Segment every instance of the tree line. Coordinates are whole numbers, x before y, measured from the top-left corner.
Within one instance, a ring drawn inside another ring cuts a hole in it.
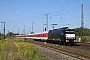
[[[5,35],[0,33],[0,40],[5,39],[7,37]]]
[[[84,28],[84,36],[90,36],[90,29],[88,28]],[[77,36],[81,36],[81,27],[77,28],[74,28]]]

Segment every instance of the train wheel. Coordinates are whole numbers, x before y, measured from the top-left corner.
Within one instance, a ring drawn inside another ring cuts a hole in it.
[[[73,44],[75,43],[71,43],[71,46],[75,45]]]
[[[59,44],[61,45],[65,44],[63,42],[59,41]]]

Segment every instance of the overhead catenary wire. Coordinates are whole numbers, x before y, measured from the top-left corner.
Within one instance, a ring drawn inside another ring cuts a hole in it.
[[[67,5],[70,1],[71,0],[67,1],[66,0],[65,4],[64,4],[55,10],[51,12],[48,13],[51,14],[56,12],[56,11],[64,7],[65,5],[66,7],[66,3]]]
[[[17,9],[28,12],[36,14],[40,14],[38,13],[37,13],[25,10],[18,8],[10,6],[9,6],[5,4],[0,3],[2,5],[3,5],[13,8]],[[62,15],[66,13],[64,13],[59,14]],[[68,2],[69,4],[70,1],[65,2],[67,3]],[[60,16],[58,15],[52,15],[55,16]],[[63,4],[63,6],[64,6],[64,5]]]
[[[67,14],[69,12],[73,12],[75,10],[80,10],[81,5],[78,5],[78,6],[71,8],[70,8],[65,11],[63,11],[52,14],[50,15],[60,15]],[[68,10],[69,10],[69,11],[68,12]]]
[[[13,8],[24,11],[36,14],[40,14],[38,13],[33,12],[26,10],[22,9],[10,6],[9,6],[5,4],[0,3],[2,5],[7,6]],[[66,6],[69,2],[70,4],[70,0],[68,1],[63,5],[61,6]],[[66,13],[62,13],[59,15],[60,14],[56,15],[58,14],[54,15],[52,16],[60,16]],[[59,9],[58,7],[57,11]],[[51,13],[50,15],[52,15]],[[66,3],[67,3],[67,4],[66,5]],[[68,13],[68,12],[67,11],[67,13]],[[35,18],[36,18],[36,17],[35,16]]]
[[[56,16],[60,16],[65,15],[72,12],[74,13],[79,12],[81,12],[80,5],[76,7],[75,8],[70,10],[71,11],[62,12],[59,14],[50,15],[50,17]],[[90,9],[89,7],[90,7],[89,5],[88,7],[83,8],[86,9],[84,10]],[[80,9],[75,9],[78,8]]]
[[[59,16],[67,14],[71,12],[76,13],[76,12],[80,12],[80,9],[76,10],[73,10],[64,12],[59,14],[51,15],[49,16]]]
[[[6,6],[12,8],[23,11],[35,14],[42,15],[44,15],[39,13],[38,13],[27,10],[19,8],[12,6],[5,4],[0,3],[1,5]]]
[[[80,18],[82,16],[75,16],[77,17],[70,18],[66,20],[63,21],[72,21],[77,18]],[[85,15],[90,15],[90,13],[87,13],[83,15],[87,16]],[[38,23],[37,25],[39,26]],[[12,26],[11,24],[10,26]]]
[[[64,8],[67,9],[67,7],[69,8],[69,7],[72,6],[72,4],[74,5],[73,3],[78,2],[77,0],[73,1],[72,3],[70,3],[72,1],[70,0],[65,3],[66,3],[57,9],[56,10],[49,13],[49,14],[55,14],[61,12]],[[70,4],[69,4],[70,3]],[[70,6],[69,5],[70,5]],[[69,7],[68,6],[69,6]],[[65,8],[66,7],[66,8]]]

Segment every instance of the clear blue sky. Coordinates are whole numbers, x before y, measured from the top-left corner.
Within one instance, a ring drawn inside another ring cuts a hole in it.
[[[84,4],[84,27],[90,28],[90,0],[0,0],[0,22],[5,22],[6,24],[6,34],[9,30],[11,32],[13,31],[15,33],[23,33],[24,26],[25,24],[25,33],[29,33],[30,31],[30,27],[32,27],[32,22],[34,22],[33,25],[33,31],[36,32],[42,32],[43,28],[43,21],[46,25],[46,14],[48,14],[48,30],[52,29],[52,25],[50,24],[54,24],[54,23],[58,25],[54,27],[57,28],[59,28],[65,26],[69,26],[69,28],[76,28],[81,26],[81,4]],[[0,23],[0,27],[0,32],[3,33],[3,26],[1,26],[2,25],[4,24],[2,23]]]

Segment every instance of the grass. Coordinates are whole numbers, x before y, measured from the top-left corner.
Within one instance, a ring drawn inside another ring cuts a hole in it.
[[[38,50],[31,45],[32,44],[28,44],[22,41],[26,39],[14,38],[16,39],[10,39],[0,40],[0,60],[49,60],[49,59],[41,55]]]
[[[30,60],[49,60],[43,56],[31,45],[23,42],[19,42],[18,45],[18,50],[21,56],[22,55],[25,59]]]

